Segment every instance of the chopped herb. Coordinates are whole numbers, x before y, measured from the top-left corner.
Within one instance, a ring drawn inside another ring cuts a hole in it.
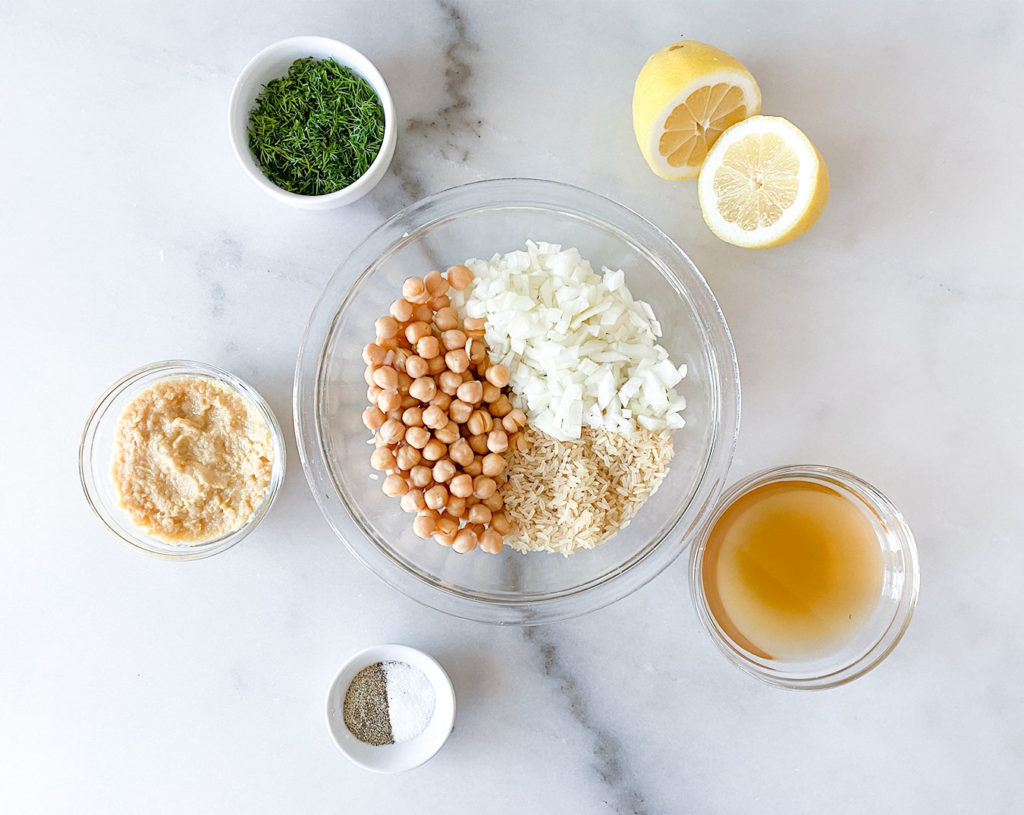
[[[332,59],[318,60],[311,57],[294,61],[283,78],[270,81],[257,99],[249,120],[249,146],[255,160],[267,178],[282,189],[304,195],[322,195],[345,188],[366,172],[380,151],[384,132],[384,112],[379,97],[364,79]]]

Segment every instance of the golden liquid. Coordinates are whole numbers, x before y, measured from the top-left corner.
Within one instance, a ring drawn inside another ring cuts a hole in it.
[[[848,642],[869,618],[880,596],[884,571],[879,539],[866,511],[838,492],[810,481],[787,481],[762,486],[736,500],[715,524],[706,546],[702,568],[702,580],[710,611],[728,636],[740,647],[764,659],[800,660],[824,655]]]

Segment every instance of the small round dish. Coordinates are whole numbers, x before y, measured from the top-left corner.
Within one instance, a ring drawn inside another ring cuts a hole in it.
[[[213,366],[189,360],[169,360],[153,363],[133,371],[116,382],[99,398],[86,423],[79,449],[79,471],[82,487],[90,507],[107,528],[123,542],[137,551],[170,560],[194,560],[217,554],[235,545],[253,530],[267,514],[277,495],[285,474],[285,445],[280,427],[270,407],[255,389],[231,374]],[[254,405],[269,429],[274,457],[269,485],[263,501],[245,524],[236,530],[220,537],[197,544],[174,544],[149,535],[132,522],[127,512],[120,508],[111,473],[111,468],[115,430],[124,409],[139,392],[158,381],[178,377],[204,378],[226,386]]]
[[[328,729],[334,742],[343,754],[360,767],[380,773],[397,773],[420,766],[436,754],[445,743],[453,727],[456,707],[454,689],[446,672],[434,658],[410,646],[395,644],[385,644],[370,647],[355,654],[344,664],[331,684],[326,698],[326,712]],[[374,746],[361,741],[346,727],[343,710],[346,693],[355,676],[363,669],[377,662],[403,662],[422,671],[433,687],[435,698],[434,710],[429,723],[419,735],[406,741],[390,745]]]
[[[769,469],[754,474],[727,489],[690,550],[689,577],[691,596],[700,620],[714,642],[731,662],[745,672],[774,686],[795,689],[824,689],[844,684],[863,675],[875,667],[895,648],[909,625],[916,604],[919,587],[919,569],[915,542],[910,529],[895,506],[876,488],[848,472],[832,467],[813,465],[795,465]],[[883,575],[880,595],[873,612],[851,640],[816,658],[803,660],[776,660],[754,654],[732,639],[713,615],[705,592],[703,576],[704,555],[711,531],[726,510],[740,498],[761,487],[787,481],[808,482],[826,487],[844,497],[862,510],[874,529],[881,552]]]
[[[232,90],[228,113],[229,133],[233,150],[243,169],[256,185],[277,200],[295,207],[313,210],[331,209],[353,203],[368,193],[384,176],[393,158],[397,139],[397,126],[395,106],[383,77],[369,59],[351,47],[333,39],[316,36],[301,36],[281,40],[265,48],[253,57],[239,75]],[[282,189],[267,178],[252,156],[248,140],[249,116],[256,99],[266,84],[285,75],[293,62],[304,57],[331,59],[357,73],[371,85],[380,99],[385,118],[385,131],[380,151],[366,173],[349,185],[332,193],[320,195],[302,195]]]

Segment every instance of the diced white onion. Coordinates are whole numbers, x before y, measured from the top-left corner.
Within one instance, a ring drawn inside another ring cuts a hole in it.
[[[525,250],[465,262],[475,275],[466,291],[450,293],[453,304],[467,316],[485,318],[485,335],[492,357],[509,368],[514,400],[535,427],[561,440],[579,439],[583,425],[625,433],[639,426],[655,431],[684,426],[680,413],[686,400],[673,389],[686,375],[686,365],[675,366],[658,340],[663,331],[649,303],[632,299],[623,270],[604,269],[598,275],[574,247],[562,250],[558,244],[528,241]]]

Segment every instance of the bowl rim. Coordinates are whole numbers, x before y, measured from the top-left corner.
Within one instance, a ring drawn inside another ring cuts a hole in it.
[[[688,575],[692,603],[704,629],[723,655],[734,665],[746,673],[772,686],[793,690],[821,690],[841,686],[866,674],[884,661],[900,642],[912,620],[919,595],[920,569],[916,543],[912,532],[899,509],[877,487],[848,471],[827,465],[800,464],[769,467],[746,476],[728,487],[707,519],[690,551]],[[702,579],[703,556],[713,525],[736,500],[763,486],[787,481],[808,481],[851,492],[879,520],[886,537],[902,557],[906,573],[901,581],[899,596],[890,616],[870,645],[846,659],[812,671],[802,670],[800,662],[782,662],[776,667],[769,667],[766,660],[757,660],[728,636],[714,617],[707,602]]]
[[[170,561],[188,561],[202,559],[227,550],[249,535],[265,518],[277,498],[284,480],[287,463],[286,445],[281,427],[272,409],[260,393],[244,380],[219,367],[193,360],[169,359],[154,362],[132,370],[110,385],[95,402],[85,422],[78,448],[78,466],[80,482],[86,501],[93,513],[115,537],[130,548],[148,555]],[[150,384],[161,380],[192,376],[209,379],[224,385],[252,403],[267,424],[274,451],[274,460],[266,495],[252,515],[241,527],[211,540],[189,545],[177,545],[169,543],[138,529],[133,536],[127,535],[109,513],[92,475],[92,461],[98,453],[95,447],[96,436],[115,400],[142,380],[155,374]]]
[[[362,52],[340,41],[324,36],[306,35],[286,38],[267,45],[251,58],[235,79],[229,99],[227,118],[229,140],[236,159],[251,180],[265,192],[281,202],[300,208],[311,209],[325,209],[343,206],[359,200],[378,184],[386,172],[393,158],[397,141],[397,113],[389,88],[380,71]],[[259,73],[267,63],[287,54],[298,60],[302,56],[317,56],[308,51],[316,51],[352,69],[371,85],[380,99],[385,117],[384,135],[380,151],[365,173],[349,185],[333,192],[320,195],[304,195],[282,189],[267,178],[255,161],[248,146],[247,127],[239,125],[241,109],[245,105],[245,123],[259,91],[254,95],[243,93],[255,74]]]
[[[495,178],[456,186],[423,198],[387,219],[352,249],[329,280],[311,314],[298,352],[293,394],[293,413],[300,461],[321,512],[350,552],[381,580],[421,604],[460,618],[497,624],[533,625],[571,618],[601,608],[637,590],[663,571],[684,551],[723,488],[738,437],[740,414],[739,364],[725,318],[708,285],[687,255],[661,230],[634,211],[606,197],[563,182],[529,178]],[[606,572],[595,585],[550,597],[498,600],[469,597],[407,571],[363,533],[330,474],[319,426],[320,382],[324,353],[333,326],[355,290],[375,267],[378,258],[395,250],[415,234],[460,214],[518,206],[545,207],[585,218],[618,234],[639,230],[659,245],[645,253],[657,258],[668,283],[693,300],[694,318],[707,337],[715,406],[713,433],[706,460],[690,501],[665,524],[641,556]],[[606,216],[591,214],[590,209],[614,214],[614,224]],[[685,517],[692,506],[698,508],[690,518]],[[579,198],[589,207],[581,211]]]

